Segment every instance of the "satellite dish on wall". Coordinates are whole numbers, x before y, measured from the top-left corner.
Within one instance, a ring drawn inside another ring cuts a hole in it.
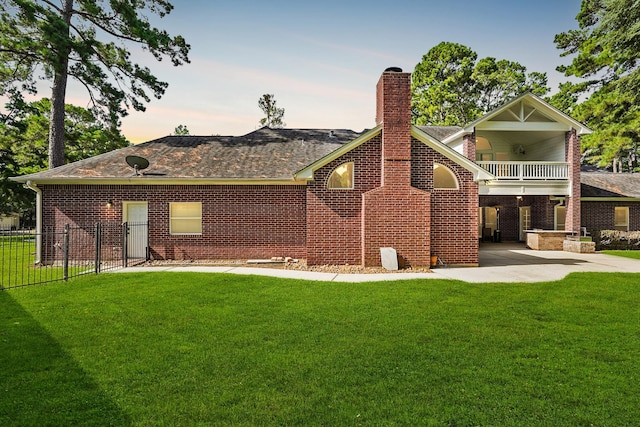
[[[125,159],[127,163],[130,167],[134,168],[134,175],[137,176],[139,175],[138,171],[146,169],[149,165],[149,161],[145,158],[138,156],[132,155],[128,155]]]

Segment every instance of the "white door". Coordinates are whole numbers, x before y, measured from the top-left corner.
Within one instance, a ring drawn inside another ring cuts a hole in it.
[[[148,207],[147,202],[123,202],[123,222],[127,222],[129,230],[127,243],[128,247],[127,258],[146,258],[147,254],[148,230],[147,224],[148,220]]]
[[[531,207],[529,206],[519,207],[519,241],[526,241],[526,234],[525,230],[531,230]]]

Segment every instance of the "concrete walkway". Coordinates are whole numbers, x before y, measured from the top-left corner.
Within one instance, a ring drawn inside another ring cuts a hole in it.
[[[640,273],[640,260],[601,254],[581,254],[559,251],[536,251],[528,249],[522,244],[499,243],[497,244],[482,244],[480,252],[480,267],[465,267],[461,268],[447,267],[434,268],[431,273],[406,273],[362,274],[342,274],[281,269],[222,266],[188,266],[182,265],[136,266],[114,271],[123,273],[168,271],[177,272],[229,273],[234,274],[257,275],[306,280],[345,282],[360,282],[414,279],[452,279],[475,283],[488,282],[535,282],[559,280],[572,272],[617,272]]]
[[[480,268],[450,268],[434,269],[434,273],[442,278],[446,278],[472,282],[535,282],[559,280],[574,272],[617,272],[640,273],[640,260],[602,254],[583,254],[560,251],[539,251],[528,249],[522,244],[499,243],[495,244],[482,244],[480,252]]]

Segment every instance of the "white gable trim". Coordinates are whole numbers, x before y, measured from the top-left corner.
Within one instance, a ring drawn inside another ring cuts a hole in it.
[[[313,175],[316,170],[324,166],[348,152],[356,148],[381,133],[382,129],[382,125],[379,125],[350,142],[337,149],[294,174],[294,178],[297,180],[313,180]]]
[[[469,124],[463,127],[463,129],[445,138],[442,142],[446,144],[460,138],[465,135],[473,133],[478,128],[488,130],[518,130],[514,125],[521,122],[497,122],[491,123],[491,119],[507,111],[511,111],[510,108],[516,104],[523,101],[527,101],[543,114],[555,121],[547,123],[527,123],[529,130],[550,130],[569,131],[576,128],[578,135],[584,135],[592,133],[591,129],[549,104],[541,98],[531,93],[525,93],[497,108]]]

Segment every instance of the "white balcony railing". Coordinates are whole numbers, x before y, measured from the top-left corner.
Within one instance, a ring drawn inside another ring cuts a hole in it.
[[[477,164],[495,176],[500,180],[569,180],[569,164],[564,162],[542,162],[534,161],[530,162],[520,161],[478,161]]]

